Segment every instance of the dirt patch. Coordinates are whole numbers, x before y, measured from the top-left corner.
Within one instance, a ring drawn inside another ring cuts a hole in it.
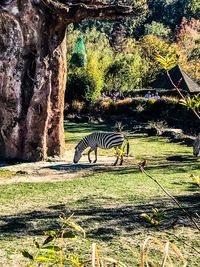
[[[72,179],[100,169],[117,168],[124,167],[122,166],[118,166],[114,167],[112,165],[114,161],[114,157],[100,156],[98,158],[98,164],[91,164],[87,163],[86,164],[87,160],[85,155],[81,160],[79,164],[72,164],[71,160],[57,160],[49,162],[42,162],[24,163],[6,164],[4,163],[0,164],[0,170],[10,171],[11,172],[15,172],[15,175],[5,176],[0,176],[0,184],[7,184],[25,182],[49,182],[60,181],[68,179]],[[130,164],[131,158],[129,161],[125,161],[124,165]]]

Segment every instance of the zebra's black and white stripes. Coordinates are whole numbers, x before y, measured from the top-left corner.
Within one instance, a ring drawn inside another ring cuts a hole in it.
[[[124,135],[120,133],[108,132],[95,132],[83,138],[78,144],[75,148],[74,161],[74,163],[78,163],[82,155],[82,153],[87,147],[91,147],[90,148],[88,152],[88,159],[90,163],[91,161],[90,154],[93,150],[95,153],[95,157],[94,164],[97,160],[97,148],[109,149],[114,147],[115,148],[121,148],[123,143],[126,139]],[[124,163],[123,162],[123,155],[120,155],[120,164]],[[118,161],[119,157],[118,154],[115,162],[114,165],[116,165]],[[127,146],[128,148],[128,143]]]

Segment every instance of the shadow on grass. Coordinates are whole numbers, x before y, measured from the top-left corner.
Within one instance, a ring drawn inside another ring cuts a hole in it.
[[[64,122],[64,128],[65,132],[76,133],[90,133],[96,131],[111,131],[115,130],[113,128],[114,125],[110,124],[111,125],[108,125],[100,123],[96,124],[88,123],[76,123]]]
[[[122,231],[133,234],[151,228],[152,231],[164,230],[173,228],[173,222],[175,221],[182,226],[189,226],[193,228],[193,226],[190,221],[181,210],[171,203],[171,201],[165,198],[161,199],[153,199],[149,204],[117,205],[110,207],[107,205],[102,207],[101,201],[105,201],[105,198],[101,199],[102,198],[89,197],[85,197],[73,203],[77,208],[69,209],[65,204],[48,206],[46,210],[42,211],[36,211],[5,216],[1,216],[0,219],[1,224],[0,231],[1,236],[11,236],[9,235],[26,236],[43,235],[46,230],[59,229],[58,217],[63,213],[67,216],[69,216],[74,213],[74,218],[86,231],[88,237],[99,240],[109,240],[120,235]],[[195,194],[188,196],[178,196],[176,197],[183,206],[195,216],[196,213],[200,212],[200,194]],[[156,208],[165,210],[165,218],[160,227],[154,227],[147,222],[141,217],[142,213],[152,213],[152,208]],[[106,200],[107,204],[111,202],[112,198],[108,197]]]
[[[162,157],[155,157],[150,159],[146,169],[151,174],[152,170],[157,172],[156,176],[162,178],[166,174],[173,174],[174,170],[181,173],[190,172],[198,170],[200,167],[198,162],[191,156],[186,156],[176,155],[168,157],[165,155]],[[113,166],[111,162],[110,165],[106,164],[92,164],[88,163],[70,164],[62,164],[50,165],[42,168],[58,170],[65,170],[69,173],[75,173],[81,170],[88,170],[92,172],[85,173],[86,177],[94,174],[94,173],[108,173],[113,174],[117,173],[118,175],[139,173],[139,169],[137,163],[140,160],[131,160],[126,162],[123,166]]]
[[[186,163],[184,162],[188,162],[192,163],[190,162],[195,162],[197,161],[195,157],[194,159],[194,157],[189,155],[190,156],[184,155],[173,155],[175,156],[170,156],[166,158],[167,161],[178,162],[182,162]]]

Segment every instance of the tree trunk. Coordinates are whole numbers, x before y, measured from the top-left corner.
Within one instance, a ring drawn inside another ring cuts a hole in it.
[[[0,13],[0,48],[1,52],[0,57],[0,158],[5,160],[45,160],[47,156],[60,155],[64,152],[63,121],[64,95],[66,75],[66,52],[65,27],[57,17],[52,18],[32,5],[31,1],[26,1],[25,4],[14,3],[9,8],[10,12]]]
[[[130,15],[131,13],[139,15],[141,13],[138,7],[132,9],[128,6],[113,6],[93,0],[71,0],[67,1],[51,0],[1,0],[0,5],[0,113],[0,160],[24,160],[33,161],[44,160],[49,156],[61,156],[64,150],[64,136],[63,121],[64,95],[66,79],[66,46],[65,33],[66,25],[72,22],[76,22],[86,18],[109,19],[113,19]]]

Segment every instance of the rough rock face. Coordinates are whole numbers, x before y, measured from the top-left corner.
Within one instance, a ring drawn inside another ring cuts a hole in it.
[[[0,110],[0,160],[45,160],[48,156],[61,155],[64,150],[64,135],[63,122],[64,94],[66,79],[66,46],[65,33],[66,25],[72,22],[81,20],[85,18],[97,18],[101,19],[108,18],[114,19],[118,17],[126,16],[132,13],[139,15],[141,10],[133,10],[129,7],[119,6],[110,6],[97,1],[83,0],[58,1],[56,0],[1,0],[0,3]]]
[[[1,159],[10,159],[37,160],[44,159],[49,155],[58,155],[62,154],[64,148],[63,127],[62,115],[64,103],[64,93],[66,72],[65,47],[65,41],[64,36],[65,26],[57,22],[58,18],[44,14],[44,10],[40,9],[31,1],[10,1],[4,7],[5,12],[0,13],[0,48],[1,52],[0,57],[0,155]]]

